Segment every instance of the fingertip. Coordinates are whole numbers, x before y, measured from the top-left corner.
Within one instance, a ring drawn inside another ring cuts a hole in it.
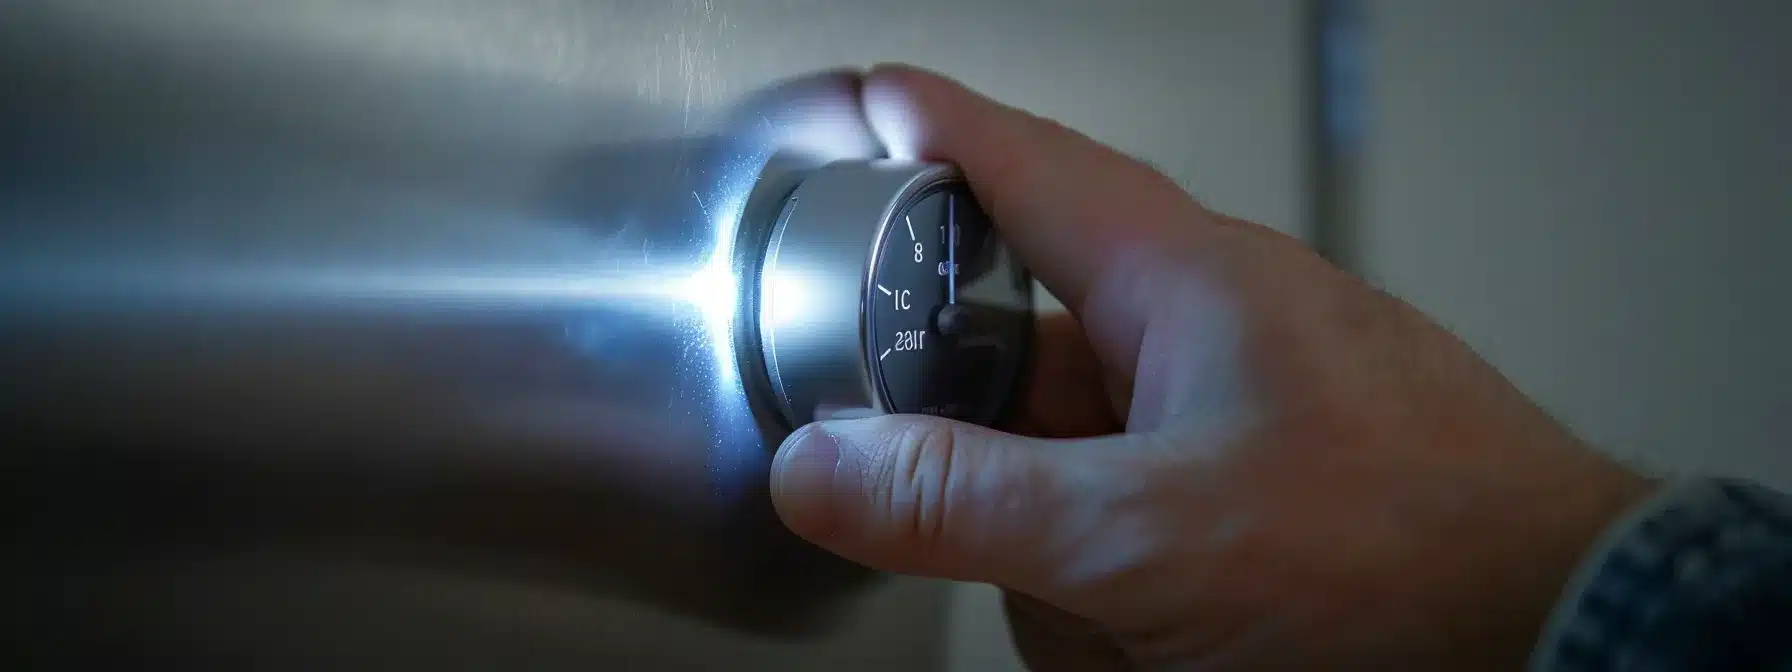
[[[877,85],[912,91],[924,91],[944,85],[963,88],[963,86],[944,74],[935,71],[904,63],[880,63],[872,67],[863,77],[867,85]]]
[[[865,76],[862,92],[866,118],[874,134],[884,146],[886,153],[892,158],[910,160],[919,158],[924,147],[926,134],[926,120],[912,96],[906,81],[910,69],[905,66],[879,65]]]
[[[770,487],[775,510],[788,527],[800,536],[814,540],[829,533],[837,516],[833,510],[833,491],[840,460],[840,444],[834,436],[812,424],[796,429],[780,446],[773,460]]]
[[[865,77],[867,81],[897,79],[911,76],[931,74],[931,71],[909,64],[898,62],[884,62],[873,65],[866,73]]]
[[[967,132],[965,127],[986,125],[978,111],[994,102],[946,75],[906,64],[879,64],[865,74],[863,94],[868,118],[875,133],[883,141],[891,158],[956,160],[962,148],[955,145],[954,138],[977,137],[977,132]]]

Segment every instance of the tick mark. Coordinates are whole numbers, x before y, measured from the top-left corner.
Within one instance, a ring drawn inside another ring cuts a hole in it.
[[[912,219],[909,215],[905,215],[905,223],[912,242],[916,239],[912,224]]]
[[[891,290],[887,289],[880,284],[876,286],[878,289],[887,295],[891,295],[892,294]]]
[[[879,360],[881,361],[885,359],[893,350],[888,348],[880,355]]]

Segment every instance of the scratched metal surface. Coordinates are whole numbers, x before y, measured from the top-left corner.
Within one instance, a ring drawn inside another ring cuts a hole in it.
[[[900,59],[941,68],[1014,103],[1048,114],[1150,160],[1218,206],[1297,231],[1299,160],[1293,2],[704,2],[154,1],[119,3],[60,0],[0,5],[0,374],[11,490],[28,503],[15,605],[42,651],[77,657],[133,656],[192,666],[699,666],[935,668],[943,664],[947,600],[939,585],[872,578],[809,550],[780,531],[762,500],[769,435],[747,411],[727,346],[729,277],[717,271],[729,223],[767,150],[795,145],[826,155],[863,152],[830,82],[778,86],[811,71]]]

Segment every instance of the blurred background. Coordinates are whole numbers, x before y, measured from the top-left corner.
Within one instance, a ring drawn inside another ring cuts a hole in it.
[[[346,89],[283,89],[277,110],[291,112],[312,95],[359,96],[336,108],[371,139],[404,152],[407,134],[428,133],[429,110],[381,103],[434,100],[481,114],[456,126],[466,148],[616,142],[687,135],[773,83],[818,70],[901,60],[945,71],[1002,100],[1055,119],[1155,164],[1211,206],[1304,237],[1341,264],[1417,305],[1465,339],[1577,432],[1612,454],[1664,471],[1707,470],[1792,487],[1792,452],[1784,438],[1792,375],[1792,268],[1779,254],[1792,246],[1792,91],[1786,84],[1792,5],[1782,2],[1343,0],[620,0],[488,2],[163,0],[129,5],[71,0],[0,8],[0,51],[16,74],[56,48],[30,46],[78,25],[84,59],[130,58],[130,48],[186,54],[213,76],[242,50],[308,54],[365,77]],[[817,633],[773,636],[615,597],[360,564],[321,566],[247,552],[90,576],[69,596],[142,608],[94,610],[134,636],[118,652],[271,666],[655,668],[926,670],[1018,670],[992,589],[907,579],[865,581]],[[475,74],[504,99],[424,91],[413,100],[383,93],[421,72]],[[113,106],[151,105],[179,83],[136,81]],[[0,151],[23,152],[30,137],[0,137]],[[16,91],[0,93],[0,106],[30,106]],[[777,589],[752,598],[777,611]],[[20,575],[42,593],[66,589]],[[479,181],[477,172],[431,179]]]

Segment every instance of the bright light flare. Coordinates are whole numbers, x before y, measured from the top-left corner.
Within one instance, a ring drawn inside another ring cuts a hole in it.
[[[731,324],[737,305],[739,293],[738,281],[733,272],[723,260],[713,259],[701,268],[678,282],[674,291],[676,297],[695,309],[707,325],[726,327]]]

